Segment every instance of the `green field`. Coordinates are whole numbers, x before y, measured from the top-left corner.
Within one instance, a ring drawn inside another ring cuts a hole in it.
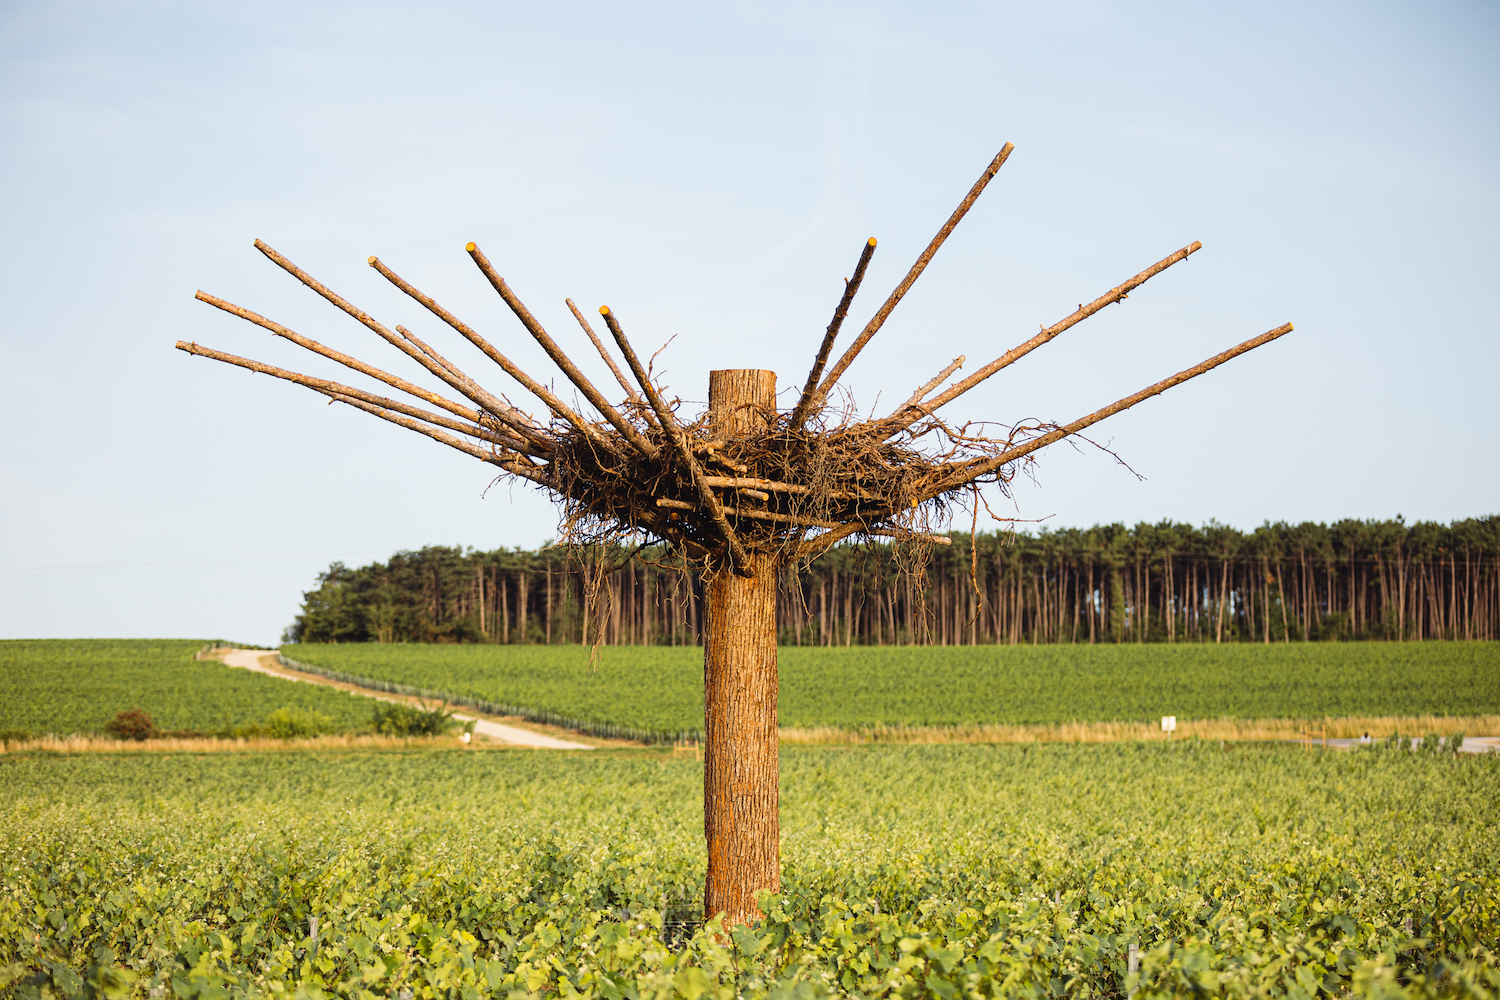
[[[721,943],[712,933],[662,935],[661,910],[678,919],[699,896],[703,877],[701,765],[654,750],[561,755],[509,751],[303,752],[141,755],[0,755],[6,822],[0,825],[0,995],[85,997],[89,980],[113,997],[379,996],[451,997],[815,997],[832,990],[855,996],[1122,996],[1128,946],[1142,949],[1142,997],[1195,995],[1311,997],[1319,991],[1391,996],[1395,977],[1465,975],[1500,983],[1493,946],[1500,938],[1500,758],[1372,750],[1341,754],[1187,741],[1177,744],[787,748],[782,753],[783,888],[764,922]]]
[[[785,648],[780,649],[780,722],[787,727],[962,724],[1148,720],[1168,713],[1184,718],[1241,719],[1484,714],[1500,712],[1500,643],[1372,643],[1269,645],[1167,645]],[[694,647],[607,647],[597,671],[589,669],[587,648],[573,646],[422,645],[341,644],[284,646],[284,654],[300,662],[348,674],[525,708],[551,711],[568,718],[662,731],[697,730],[702,721],[702,653]]]
[[[369,700],[308,684],[291,683],[211,661],[194,661],[193,655],[204,643],[190,640],[0,640],[0,732],[13,738],[25,735],[99,734],[118,711],[139,707],[149,712],[160,730],[216,733],[263,721],[282,706],[322,713],[339,729],[367,728],[372,714]]]

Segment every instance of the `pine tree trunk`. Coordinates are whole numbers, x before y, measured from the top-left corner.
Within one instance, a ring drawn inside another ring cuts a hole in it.
[[[713,574],[706,587],[704,800],[708,866],[705,893],[705,916],[724,914],[726,925],[757,920],[756,892],[780,890],[777,705],[778,687],[775,609],[777,556],[751,551],[752,578],[734,576],[726,567]],[[724,438],[754,428],[775,405],[775,373],[756,370],[729,370],[710,373],[709,421],[713,438]]]

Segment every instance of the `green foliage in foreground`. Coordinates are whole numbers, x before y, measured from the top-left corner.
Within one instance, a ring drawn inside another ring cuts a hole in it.
[[[365,698],[307,684],[289,682],[211,661],[195,661],[192,656],[204,644],[188,640],[0,640],[0,732],[12,738],[42,734],[101,733],[118,712],[138,708],[149,714],[157,731],[225,734],[296,730],[335,731],[369,728],[370,706]]]
[[[1117,996],[1138,984],[1138,996],[1403,995],[1461,995],[1464,982],[1500,989],[1494,945],[1500,938],[1500,856],[1492,849],[1500,812],[1500,757],[1377,751],[1326,752],[1184,744],[791,748],[782,751],[783,887],[762,923],[718,940],[711,929],[678,938],[662,932],[663,914],[699,897],[703,878],[701,765],[650,752],[573,754],[460,751],[129,756],[0,755],[0,789],[9,807],[0,838],[0,984],[15,996],[248,997],[530,997],[931,996]],[[1131,943],[1144,953],[1139,981],[1125,973]]]
[[[1182,718],[1314,718],[1362,715],[1467,715],[1500,712],[1500,643],[1494,642],[1183,646],[901,647],[826,648],[784,647],[780,650],[780,722],[790,727],[1147,720],[1169,713]],[[529,646],[341,644],[284,646],[286,655],[298,661],[367,678],[551,712],[574,719],[667,731],[699,729],[702,721],[702,651],[694,647],[607,647],[597,671],[589,668],[587,647]]]

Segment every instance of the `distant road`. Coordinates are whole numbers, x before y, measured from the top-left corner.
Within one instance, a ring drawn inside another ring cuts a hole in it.
[[[463,721],[475,721],[475,733],[503,743],[538,748],[577,750],[592,750],[591,746],[557,738],[540,733],[455,712],[453,718]],[[301,681],[316,684],[320,682],[316,678],[296,676],[263,662],[270,658],[274,664],[275,653],[252,650],[231,650],[224,655],[223,662],[227,665],[262,673],[287,681]],[[397,704],[408,704],[407,700],[356,688],[352,693]]]
[[[1459,749],[1460,752],[1471,753],[1500,752],[1500,737],[1466,737]],[[1361,745],[1360,740],[1356,738],[1330,738],[1326,741],[1329,749],[1354,749]],[[1372,742],[1380,743],[1384,737],[1376,738]],[[1314,739],[1314,745],[1322,745],[1320,740]]]

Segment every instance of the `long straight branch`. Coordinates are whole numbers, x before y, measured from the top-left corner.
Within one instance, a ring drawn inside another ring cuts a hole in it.
[[[876,238],[870,237],[863,249],[852,278],[846,282],[846,287],[825,335],[798,402],[790,419],[789,426],[792,431],[798,430],[806,420],[821,376],[834,342],[862,280],[877,244]]]
[[[582,392],[584,396],[629,443],[647,458],[654,458],[658,449],[618,412],[552,339],[533,315],[514,293],[475,243],[469,242],[466,250],[492,286],[567,378]]]
[[[551,450],[553,446],[551,440],[542,429],[536,426],[517,409],[508,405],[483,389],[468,376],[415,334],[398,323],[394,329],[414,346],[428,356],[432,361],[446,369],[457,382],[469,387],[473,391],[466,393],[471,399],[488,399],[485,407],[496,419],[526,441],[538,442],[540,446]]]
[[[613,455],[618,455],[617,448],[592,425],[575,412],[553,393],[523,371],[479,334],[435,301],[402,278],[377,258],[372,256],[368,261],[369,265],[398,288],[440,318],[482,352],[531,393],[543,401],[553,413],[566,421],[596,446]]]
[[[1041,448],[1077,433],[1095,423],[1211,369],[1237,356],[1293,331],[1293,325],[1288,323],[1248,341],[1083,418],[992,458],[958,466],[954,475],[924,492],[918,503],[959,487]],[[798,558],[810,557],[821,553],[839,541],[864,529],[863,523],[852,521],[804,543],[797,551]]]
[[[892,420],[909,408],[917,407],[926,396],[962,366],[966,359],[964,354],[956,358],[936,376],[915,390],[909,398],[884,420]],[[922,411],[930,412],[932,406],[921,407]]]
[[[323,345],[259,314],[199,290],[194,297],[199,300],[261,327],[310,351],[335,361],[351,369],[376,379],[399,390],[466,419],[476,412],[436,393]],[[552,445],[543,437],[548,451]]]
[[[558,484],[541,469],[520,464],[515,457],[490,452],[438,430],[354,398],[332,393],[328,393],[334,400],[364,411],[380,418],[438,441],[464,453],[501,468],[506,471],[554,490],[559,489]]]
[[[1003,165],[1014,148],[1011,143],[1006,143],[913,265],[906,276],[891,294],[862,332],[834,365],[822,382],[810,404],[811,409],[820,406],[838,380],[868,342],[881,327],[897,304],[909,290],[940,247]]]
[[[431,360],[445,369],[455,378],[469,379],[467,375],[460,370],[424,341],[419,336],[400,324],[396,324],[393,329],[420,351],[427,355]]]
[[[602,341],[593,330],[591,326],[571,298],[566,298],[565,302],[587,336],[596,348],[599,354],[626,394],[628,399],[642,412],[646,419],[655,424],[655,417],[644,400],[621,372]]]
[[[1171,266],[1184,260],[1203,246],[1196,241],[1153,265],[1086,305],[1081,304],[1077,310],[1054,325],[1046,327],[1027,341],[1007,352],[948,389],[923,406],[917,407],[910,401],[887,418],[896,421],[887,430],[887,437],[894,434],[941,407],[1073,326],[1110,305],[1124,300],[1136,288]]]
[[[1294,325],[1288,323],[1242,343],[1198,364],[1064,426],[1026,442],[997,456],[957,465],[953,474],[936,486],[925,491],[924,500],[953,489],[1020,459],[1046,446],[1078,433],[1095,423],[1130,408],[1136,404],[1217,367],[1234,358],[1291,332]]]
[[[177,341],[176,348],[192,355],[208,358],[288,381],[327,395],[346,396],[460,433],[495,443],[519,452],[545,457],[532,443],[506,434],[501,434],[483,425],[488,414],[469,410],[467,423],[333,381],[312,377],[188,342]]]
[[[663,427],[668,433],[691,476],[703,507],[709,512],[713,525],[729,549],[734,571],[741,576],[754,576],[754,570],[747,552],[726,519],[722,506],[711,490],[682,428],[656,391],[616,318],[607,306],[601,306],[600,311],[627,363]]]
[[[486,459],[494,453],[507,461],[521,462],[527,468],[537,471],[542,469],[531,460],[532,453],[523,450],[515,439],[476,430],[442,418],[435,419],[438,415],[426,414],[418,408],[398,404],[388,407],[389,400],[372,402],[365,393],[352,394],[330,389],[313,388],[315,391],[337,402],[357,402],[373,410],[388,410],[423,424],[456,432],[502,448],[503,452],[485,452]]]
[[[253,245],[275,264],[296,278],[307,287],[427,369],[431,373],[508,424],[525,424],[517,416],[514,409],[481,387],[430,347],[422,343],[420,349],[412,343],[386,328],[367,313],[319,282],[303,269],[258,238]]]

